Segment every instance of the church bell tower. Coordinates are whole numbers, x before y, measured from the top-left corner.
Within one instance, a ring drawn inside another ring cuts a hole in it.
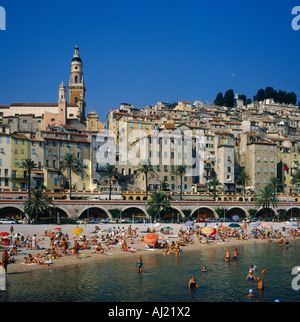
[[[71,62],[71,70],[69,84],[69,103],[78,105],[78,118],[81,122],[85,122],[85,105],[86,107],[85,98],[85,92],[86,90],[83,78],[83,64],[79,54],[79,49],[77,45],[76,45],[74,54],[73,58]]]

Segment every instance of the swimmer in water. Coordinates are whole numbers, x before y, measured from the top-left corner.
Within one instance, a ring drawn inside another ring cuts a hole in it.
[[[228,261],[229,263],[230,259],[230,253],[226,248],[225,251],[225,261]]]
[[[266,268],[264,266],[263,269],[259,272],[262,273],[264,274],[267,273]]]
[[[194,276],[192,276],[189,282],[189,289],[199,288],[198,287],[198,285],[196,281]]]
[[[252,289],[250,289],[249,292],[248,297],[253,297],[254,295]]]
[[[259,276],[258,278],[257,276],[257,283],[258,281],[257,288],[261,290],[264,289],[264,283]]]
[[[207,268],[205,266],[202,268],[202,272],[207,272]]]
[[[143,265],[142,256],[140,255],[137,260],[136,263],[136,268],[138,273],[141,273],[143,268]]]
[[[232,256],[233,260],[237,260],[237,257],[238,253],[237,249],[235,249],[232,254],[233,258]]]
[[[248,276],[247,274],[246,280],[252,281],[257,279],[256,278],[253,274],[252,270],[250,270]]]

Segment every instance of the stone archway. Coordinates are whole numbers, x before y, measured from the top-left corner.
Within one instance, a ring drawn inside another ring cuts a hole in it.
[[[15,206],[6,206],[0,209],[0,218],[10,218],[21,219],[25,217],[24,211],[19,207]]]
[[[240,207],[230,207],[226,212],[225,217],[228,218],[232,218],[234,216],[239,216],[239,218],[249,218],[250,216],[248,212],[244,209]]]
[[[258,209],[258,210],[255,215],[256,218],[260,217],[265,218],[276,216],[277,216],[277,213],[275,209],[271,208],[267,209],[269,210],[262,208]]]
[[[206,207],[200,207],[196,209],[191,213],[191,218],[194,219],[201,219],[214,218],[218,217],[216,213],[213,209],[214,208]]]
[[[133,217],[136,219],[143,219],[148,218],[148,215],[144,209],[140,207],[136,206],[130,206],[121,210],[120,217],[123,219],[132,219]]]
[[[83,219],[87,218],[92,219],[94,218],[95,219],[101,218],[102,219],[112,218],[111,214],[102,208],[100,207],[95,206],[91,206],[89,207],[85,207],[80,213],[78,217],[79,219]]]

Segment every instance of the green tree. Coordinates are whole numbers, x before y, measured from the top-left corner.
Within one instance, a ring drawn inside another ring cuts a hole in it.
[[[259,89],[256,96],[256,101],[260,102],[264,100],[265,98],[265,90],[263,89]]]
[[[112,182],[114,179],[116,180],[121,178],[121,175],[115,165],[111,165],[107,163],[102,174],[103,177],[105,177],[105,179],[109,181],[109,200],[111,200],[112,186]]]
[[[148,182],[148,177],[149,175],[152,179],[153,178],[156,176],[156,172],[154,170],[150,160],[146,161],[148,162],[140,162],[140,163],[137,170],[136,176],[139,176],[144,175],[145,177],[146,195],[147,201],[148,199],[148,193],[149,189]]]
[[[217,95],[215,101],[214,99],[214,104],[219,106],[223,106],[225,102],[222,92],[219,92]]]
[[[27,159],[23,160],[19,166],[21,168],[25,170],[25,174],[24,177],[28,176],[28,199],[30,198],[31,194],[30,195],[31,183],[31,176],[32,170],[36,169],[37,167],[36,163],[31,159],[29,158],[25,158]]]
[[[244,196],[244,200],[246,200],[246,185],[251,182],[251,178],[249,174],[248,174],[244,171],[242,171],[239,175],[237,179],[237,184],[241,184],[243,186]]]
[[[279,201],[276,195],[276,193],[274,189],[271,186],[267,185],[264,189],[260,190],[258,195],[256,199],[256,207],[257,209],[261,207],[263,208],[264,212],[265,213],[269,213],[269,214],[271,218],[271,204],[275,209],[277,206]]]
[[[166,212],[170,210],[170,202],[166,194],[162,192],[153,192],[150,197],[151,197],[150,202],[149,200],[149,205],[147,209],[148,214],[151,216],[155,215],[160,217],[160,213],[163,211]]]
[[[233,107],[235,102],[234,95],[234,91],[231,89],[230,89],[226,91],[224,95],[225,105],[225,106],[229,107]]]
[[[247,101],[246,95],[242,94],[239,94],[238,97],[238,99],[243,100],[243,105],[247,104],[246,103],[246,99]]]
[[[275,92],[273,87],[266,87],[265,92],[264,98],[266,99],[273,98],[273,100],[275,96],[274,94]]]
[[[185,165],[177,165],[173,171],[171,171],[171,174],[175,175],[180,177],[180,200],[182,200],[183,186],[183,178],[185,175],[187,171],[187,166]]]
[[[291,183],[292,184],[297,186],[297,182],[298,184],[300,181],[300,169],[298,168],[294,173],[293,171]]]
[[[207,187],[209,190],[213,190],[213,201],[217,200],[216,199],[217,190],[222,191],[224,190],[224,186],[216,177],[212,177],[212,179],[208,182]]]
[[[67,170],[68,174],[69,182],[69,199],[71,200],[72,180],[72,172],[79,173],[83,171],[83,169],[80,161],[79,158],[76,157],[74,153],[67,152],[63,157],[62,160],[60,167],[60,171]]]
[[[37,220],[42,216],[48,215],[51,214],[52,210],[53,204],[51,200],[48,196],[46,192],[46,188],[47,187],[43,186],[40,188],[33,188],[31,191],[31,196],[25,201],[24,206],[25,213],[31,218],[33,218]]]
[[[275,192],[276,193],[280,192],[280,190],[281,192],[283,187],[282,185],[279,178],[274,177],[276,176],[271,176],[269,180],[268,184]]]

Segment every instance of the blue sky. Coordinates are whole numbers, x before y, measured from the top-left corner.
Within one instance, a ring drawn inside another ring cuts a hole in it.
[[[180,100],[213,102],[218,92],[232,89],[237,93],[252,98],[259,88],[271,86],[278,90],[294,91],[300,101],[300,89],[299,72],[300,32],[292,29],[292,8],[300,3],[294,0],[230,0],[226,1],[176,0],[91,0],[87,1],[69,0],[33,0],[27,1],[1,0],[0,5],[6,9],[7,31],[0,31],[0,56],[1,62],[0,85],[0,104],[9,104],[13,102],[56,102],[58,98],[58,87],[62,80],[68,85],[71,59],[77,42],[84,65],[84,76],[87,89],[86,95],[87,109],[95,109],[103,122],[109,110],[116,108],[124,101],[140,107],[154,104],[158,101],[173,102]]]

